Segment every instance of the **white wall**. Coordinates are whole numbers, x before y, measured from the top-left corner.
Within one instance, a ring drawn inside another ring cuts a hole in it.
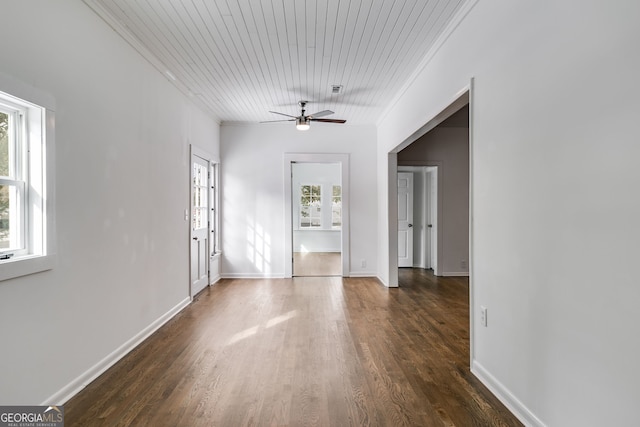
[[[82,2],[74,0],[45,1],[1,1],[0,39],[11,42],[0,43],[0,72],[54,96],[56,104],[56,180],[58,264],[53,270],[0,283],[0,379],[0,404],[23,404],[58,403],[84,381],[107,356],[173,309],[189,301],[189,222],[184,220],[184,210],[189,207],[189,142],[216,153],[218,149],[219,126],[196,108]]]
[[[640,54],[636,41],[640,40],[640,3],[630,0],[608,2],[567,0],[552,2],[494,0],[477,4],[380,123],[378,133],[379,194],[388,194],[387,153],[448,105],[474,76],[471,107],[472,233],[472,354],[474,371],[529,422],[558,426],[637,425],[637,403],[640,399],[640,369],[636,360],[640,349],[638,336],[640,288],[637,277],[640,206],[637,189],[640,178],[638,137]],[[389,277],[388,199],[379,205],[380,268],[383,279]],[[477,316],[479,304],[488,308],[488,327],[480,327]]]
[[[351,218],[350,275],[374,275],[376,271],[377,219],[376,210],[377,198],[375,182],[376,178],[375,156],[376,134],[373,126],[315,124],[306,132],[297,131],[292,124],[226,124],[221,127],[221,145],[223,194],[222,199],[222,246],[223,254],[222,275],[228,277],[281,277],[285,274],[284,243],[285,230],[284,197],[284,153],[350,153]],[[362,268],[362,260],[366,261],[366,266]]]
[[[341,230],[293,230],[293,252],[341,252]]]
[[[439,229],[442,235],[441,246],[440,273],[445,276],[464,275],[468,274],[469,242],[469,134],[468,128],[437,127],[405,149],[398,153],[398,165],[424,162],[424,164],[439,164],[441,199]]]
[[[339,163],[297,163],[292,165],[292,192],[293,246],[293,252],[341,252],[341,230],[332,228],[332,202],[333,186],[341,186],[341,167]],[[300,189],[301,185],[311,185],[321,185],[322,197],[321,213],[322,217],[322,227],[313,229],[305,228],[300,228],[300,202],[301,194]]]

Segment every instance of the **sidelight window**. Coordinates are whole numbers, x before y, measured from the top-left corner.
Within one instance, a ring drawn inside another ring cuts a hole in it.
[[[332,191],[332,229],[340,229],[342,225],[342,197],[341,186],[337,185],[334,185]]]

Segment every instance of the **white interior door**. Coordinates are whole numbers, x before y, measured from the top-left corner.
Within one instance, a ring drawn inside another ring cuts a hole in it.
[[[431,175],[427,166],[424,169],[424,206],[423,210],[424,220],[424,232],[423,236],[424,240],[423,245],[424,250],[423,255],[424,259],[423,264],[425,269],[432,269],[432,233],[431,204]]]
[[[425,260],[424,264],[426,269],[436,269],[437,245],[437,167],[425,167],[425,188],[426,192],[425,197],[425,248]]]
[[[191,180],[192,184],[191,193],[191,252],[190,256],[191,260],[191,296],[194,296],[208,285],[209,281],[209,239],[208,235],[209,225],[209,189],[210,171],[209,162],[195,155],[192,155]]]
[[[433,269],[435,274],[438,274],[438,260],[437,256],[438,228],[438,167],[430,167],[428,171],[429,181],[429,191],[428,202],[429,206],[428,211],[428,218],[427,229],[430,252],[429,268]]]
[[[413,267],[413,173],[398,172],[398,267]]]

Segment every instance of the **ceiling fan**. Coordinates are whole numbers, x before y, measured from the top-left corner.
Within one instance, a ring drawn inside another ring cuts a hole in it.
[[[313,114],[305,115],[305,107],[308,101],[299,101],[298,103],[301,108],[301,114],[298,116],[294,116],[287,114],[274,111],[268,111],[271,113],[289,117],[291,119],[264,121],[260,123],[288,121],[296,121],[296,128],[301,131],[308,130],[312,121],[330,123],[339,123],[341,124],[346,123],[346,120],[338,119],[325,119],[321,118],[335,113],[329,110],[324,110]]]

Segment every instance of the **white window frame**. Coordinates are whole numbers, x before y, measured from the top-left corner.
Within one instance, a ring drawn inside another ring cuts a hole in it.
[[[342,227],[342,185],[332,185],[331,198],[331,228],[334,230],[340,230]],[[334,203],[338,198],[340,202],[340,210],[339,214],[340,218],[340,225],[334,225]],[[340,190],[340,196],[335,196],[334,191],[337,186]]]
[[[55,104],[52,97],[40,90],[27,85],[11,77],[0,74],[0,103],[6,108],[14,109],[20,122],[19,136],[23,140],[16,142],[22,145],[21,152],[23,156],[19,163],[22,169],[20,180],[24,181],[23,199],[21,203],[24,229],[23,248],[13,251],[2,250],[3,254],[12,253],[12,257],[0,261],[0,281],[6,280],[52,269],[56,263],[55,246],[54,162],[55,146],[54,130],[55,118]]]
[[[321,184],[305,183],[301,183],[299,188],[300,194],[301,199],[303,195],[302,191],[303,187],[310,187],[311,192],[314,186],[320,188],[320,192],[319,197],[317,201],[318,203],[319,215],[315,216],[310,214],[312,210],[314,205],[304,206],[300,200],[299,207],[299,230],[315,230],[323,228],[323,217],[322,219],[323,211],[322,207],[323,201],[323,189]],[[309,207],[310,216],[309,217],[309,225],[303,225],[303,208]],[[313,225],[313,219],[318,219],[318,225]],[[313,203],[313,200],[310,202]]]
[[[210,256],[213,257],[221,252],[220,249],[219,216],[220,212],[219,213],[220,197],[219,199],[220,162],[211,160],[210,163],[210,204],[211,202],[210,211],[210,231],[211,235],[210,242]]]
[[[25,158],[26,148],[24,138],[26,127],[25,120],[27,115],[24,107],[13,102],[0,94],[0,112],[6,115],[9,120],[7,133],[8,145],[8,168],[7,175],[0,176],[0,185],[16,189],[8,194],[11,207],[9,223],[12,224],[12,231],[9,235],[10,244],[9,248],[0,248],[0,258],[24,255],[27,251],[25,224],[27,220],[24,207],[28,196],[27,174]]]

